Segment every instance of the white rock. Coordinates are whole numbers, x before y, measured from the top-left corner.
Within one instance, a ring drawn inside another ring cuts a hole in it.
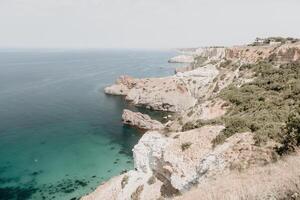
[[[190,55],[179,55],[170,59],[169,60],[168,62],[171,63],[192,63],[194,61],[194,57]]]
[[[149,185],[148,180],[152,177],[151,174],[146,174],[142,172],[134,171],[133,170],[121,175],[113,178],[107,182],[100,186],[93,192],[88,195],[81,198],[81,200],[132,200],[135,194],[139,199],[148,200],[152,200],[157,199],[161,196],[160,194],[160,190],[163,183],[156,179],[154,183],[150,184]],[[139,192],[136,191],[139,190]]]
[[[136,170],[145,173],[152,173],[152,169],[156,169],[161,165],[163,153],[163,149],[164,149],[171,139],[164,136],[160,133],[156,131],[149,131],[143,135],[138,144],[134,146],[133,151],[134,162],[135,168]]]

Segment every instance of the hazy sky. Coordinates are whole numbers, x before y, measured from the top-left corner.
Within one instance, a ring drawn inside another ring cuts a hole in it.
[[[83,48],[159,48],[190,47],[212,45],[227,45],[248,42],[256,37],[273,36],[285,36],[300,37],[300,0],[0,0],[0,48],[7,47],[20,47]]]

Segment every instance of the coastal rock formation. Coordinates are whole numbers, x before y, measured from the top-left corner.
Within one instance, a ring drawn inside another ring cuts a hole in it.
[[[125,76],[120,77],[115,84],[104,89],[107,94],[124,95],[127,100],[138,106],[143,106],[150,109],[174,112],[170,121],[163,125],[140,113],[135,113],[125,110],[123,116],[124,122],[144,129],[152,130],[145,133],[133,150],[135,169],[116,177],[105,183],[83,199],[161,199],[165,198],[192,199],[196,196],[202,199],[220,199],[224,197],[242,199],[259,199],[261,193],[262,197],[287,198],[296,199],[298,194],[292,191],[299,191],[298,185],[300,172],[294,168],[299,165],[299,153],[294,157],[287,157],[287,166],[283,160],[277,161],[279,154],[274,150],[281,147],[272,136],[258,144],[258,137],[267,136],[271,132],[255,132],[262,124],[250,121],[246,118],[242,120],[243,114],[254,105],[259,107],[265,103],[268,107],[262,108],[267,117],[268,110],[275,102],[265,97],[266,92],[276,93],[282,88],[270,83],[288,69],[292,75],[289,84],[294,84],[295,88],[289,85],[288,93],[295,91],[296,97],[299,93],[297,88],[299,72],[295,69],[295,65],[279,70],[279,65],[284,63],[300,62],[300,40],[276,38],[248,45],[229,47],[212,47],[184,49],[183,53],[191,55],[195,60],[188,66],[176,70],[176,75],[160,78],[153,78],[137,79]],[[255,82],[262,72],[259,67],[269,67],[273,79],[262,82]],[[235,118],[231,118],[227,115],[234,112],[240,114]],[[250,103],[234,109],[233,105],[239,105],[246,102]],[[255,91],[262,91],[262,96],[255,96]],[[277,122],[269,127],[263,126],[263,128],[273,128],[279,124]],[[291,174],[281,170],[286,167],[290,170]],[[288,106],[296,102],[295,98],[290,100]],[[284,94],[284,98],[289,98],[292,93]],[[266,88],[259,87],[259,84],[266,84]],[[268,62],[269,65],[262,65],[261,61]],[[257,115],[257,110],[249,114]],[[287,123],[280,121],[282,127]],[[224,96],[223,91],[230,91]],[[281,139],[287,139],[280,135]],[[282,183],[280,177],[284,177]]]
[[[134,79],[127,77],[122,77],[113,85],[104,89],[107,94],[121,95],[125,95],[127,100],[138,106],[143,106],[150,109],[175,112],[179,112],[194,106],[198,99],[206,95],[209,89],[209,85],[219,73],[217,69],[214,65],[207,65],[207,66],[183,73],[179,73],[173,76],[158,78]]]
[[[175,74],[177,74],[178,72],[182,72],[180,73],[193,70],[193,67],[191,65],[187,65],[189,66],[179,67],[175,69]]]
[[[219,176],[214,179],[208,180],[199,185],[181,196],[175,197],[176,200],[194,200],[196,196],[203,200],[210,199],[240,199],[255,200],[278,199],[299,199],[298,187],[300,183],[299,175],[300,173],[300,155],[299,152],[295,155],[289,156],[280,161],[266,165],[253,167],[243,171],[235,171],[223,176]]]
[[[212,176],[225,173],[225,169],[229,170],[234,168],[243,169],[253,165],[263,165],[273,160],[272,148],[267,149],[254,146],[253,134],[249,133],[238,134],[229,138],[225,143],[213,149],[212,140],[217,136],[224,127],[222,126],[204,126],[200,128],[184,132],[171,133],[169,137],[165,137],[156,132],[148,132],[133,149],[136,170],[146,173],[154,173],[160,177],[168,181],[172,187],[181,192],[186,191],[196,184]]]
[[[107,182],[98,187],[94,192],[81,198],[83,200],[137,200],[141,199],[146,200],[150,200],[157,199],[161,197],[160,192],[161,187],[163,183],[151,175],[136,171],[129,171],[129,172],[113,178]]]
[[[211,61],[220,60],[225,58],[226,56],[226,48],[224,47],[205,47],[207,48],[202,48],[196,49],[194,54],[200,57],[206,58]]]
[[[174,133],[169,136],[171,137],[161,138],[157,137],[151,140],[147,140],[146,138],[134,148],[135,162],[137,169],[150,169],[168,181],[172,187],[179,191],[184,191],[191,187],[197,180],[199,176],[197,171],[201,160],[208,152],[212,150],[212,146],[211,142],[215,137],[224,127],[222,126],[209,126],[185,132]],[[147,160],[144,160],[144,156],[135,156],[144,154],[140,152],[152,152],[148,154]],[[157,143],[163,141],[163,145],[159,145],[156,149]],[[139,161],[143,159],[143,163]]]
[[[135,170],[130,171],[113,179],[97,188],[94,192],[87,196],[82,198],[83,200],[112,199],[130,199],[134,193],[142,199],[155,199],[161,197],[170,197],[188,191],[190,188],[219,176],[227,174],[234,169],[246,169],[250,166],[263,165],[270,162],[274,159],[272,152],[272,148],[268,149],[254,146],[253,134],[249,133],[238,134],[227,139],[225,143],[213,149],[212,141],[224,127],[222,126],[206,126],[185,132],[172,133],[168,137],[156,131],[147,132],[133,149],[135,165]]]
[[[230,84],[233,80],[239,76],[238,65],[253,63],[260,61],[272,61],[280,63],[289,62],[296,62],[300,60],[300,42],[288,44],[263,46],[237,46],[226,48],[222,47],[200,48],[195,50],[195,61],[189,66],[182,68],[176,69],[176,75],[160,78],[155,78],[137,79],[126,76],[121,76],[114,85],[105,88],[105,93],[116,95],[124,95],[126,99],[136,105],[145,107],[149,109],[176,112],[180,112],[195,106],[197,101],[210,97],[212,92],[211,88],[216,89],[217,86],[220,90]],[[222,66],[227,62],[231,62],[231,69],[235,69],[234,66],[238,66],[235,71],[230,71]],[[214,81],[217,76],[221,74],[223,75],[218,82]]]
[[[182,112],[179,117],[176,118],[172,121],[166,124],[166,128],[171,131],[180,131],[184,129],[189,129],[196,128],[198,123],[201,123],[201,121],[205,121],[215,119],[220,117],[225,114],[228,106],[228,103],[224,101],[221,99],[216,99],[214,100],[209,100],[197,105],[190,109],[185,112]]]
[[[117,95],[127,95],[131,88],[133,88],[136,84],[136,80],[129,76],[128,76],[124,75],[126,76],[121,76],[117,79],[115,84],[109,87],[106,87],[104,90],[106,94]]]
[[[168,60],[170,61],[167,62],[172,63],[192,63],[194,61],[194,57],[191,55],[181,55],[174,57]]]
[[[277,42],[273,42],[262,44],[256,45],[255,43],[250,45],[244,45],[229,47],[208,47],[191,49],[183,51],[182,53],[189,54],[194,56],[194,64],[197,64],[197,61],[199,61],[199,58],[205,58],[207,63],[209,61],[229,60],[234,61],[238,61],[241,63],[254,63],[261,60],[270,61],[274,61],[282,63],[289,62],[296,62],[300,60],[300,40],[293,40],[295,41]]]
[[[240,60],[241,62],[250,63],[254,63],[260,60],[272,61],[281,62],[279,63],[291,62],[295,62],[300,60],[299,54],[300,52],[300,44],[298,41],[297,43],[289,44],[278,45],[260,46],[241,46],[229,48],[228,49],[226,53],[226,59]]]
[[[143,114],[139,112],[133,112],[129,110],[125,109],[124,110],[122,116],[122,120],[124,124],[127,124],[139,128],[137,129],[148,130],[160,130],[164,128],[164,126],[161,122],[151,119],[151,117],[145,114]]]

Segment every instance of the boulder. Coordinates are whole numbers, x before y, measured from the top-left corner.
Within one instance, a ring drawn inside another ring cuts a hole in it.
[[[148,130],[160,130],[164,128],[164,125],[160,122],[156,120],[151,119],[151,117],[145,114],[143,114],[139,112],[133,112],[129,110],[125,109],[124,110],[122,116],[122,120],[124,124],[127,124],[139,128],[137,129]]]

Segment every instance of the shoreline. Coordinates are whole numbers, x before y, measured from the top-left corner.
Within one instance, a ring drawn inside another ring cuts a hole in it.
[[[194,189],[203,186],[210,181],[234,173],[238,170],[246,172],[250,169],[259,169],[263,166],[276,162],[280,157],[274,154],[274,149],[279,144],[272,140],[268,143],[257,146],[254,133],[250,130],[242,130],[231,135],[221,141],[220,138],[228,126],[221,121],[233,105],[222,98],[221,92],[233,84],[240,87],[254,81],[252,70],[243,67],[254,65],[263,61],[272,62],[276,65],[300,61],[300,42],[291,42],[287,40],[280,43],[247,45],[230,47],[213,47],[193,49],[194,60],[190,65],[172,76],[157,78],[151,78],[137,79],[126,76],[120,77],[115,84],[106,88],[105,93],[124,96],[126,100],[137,106],[143,106],[149,109],[174,112],[174,117],[164,124],[163,130],[150,130],[145,133],[133,149],[135,169],[114,178],[99,187],[93,193],[81,198],[85,200],[108,199],[166,199],[184,196]],[[144,123],[145,117],[141,118],[138,124]],[[297,162],[297,158],[292,162]]]

